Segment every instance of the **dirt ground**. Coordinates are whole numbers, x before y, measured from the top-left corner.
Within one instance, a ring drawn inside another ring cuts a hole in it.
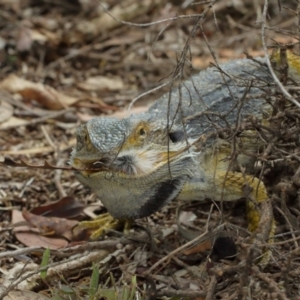
[[[268,7],[266,22],[262,22],[265,0],[228,0],[193,2],[188,0],[127,0],[123,1],[71,0],[0,0],[0,161],[6,161],[0,168],[0,299],[155,299],[300,299],[299,222],[300,215],[299,194],[299,108],[293,105],[279,108],[274,114],[280,122],[280,137],[274,142],[271,138],[258,160],[263,166],[268,165],[260,174],[268,189],[277,226],[274,243],[264,244],[273,253],[267,266],[263,269],[255,263],[256,247],[251,244],[247,230],[245,200],[224,205],[222,213],[211,203],[184,205],[180,219],[175,217],[179,203],[175,201],[147,219],[137,220],[127,234],[117,231],[109,232],[97,241],[89,241],[89,231],[73,232],[79,221],[92,219],[106,211],[101,202],[92,192],[77,181],[68,164],[70,153],[76,142],[76,127],[94,117],[108,115],[120,118],[128,115],[128,107],[132,107],[131,112],[145,111],[150,104],[171,88],[167,83],[179,73],[181,81],[213,64],[220,63],[233,59],[245,57],[245,53],[253,57],[265,55],[262,40],[262,23],[265,27],[264,40],[268,46],[288,45],[295,53],[299,53],[299,10],[297,1],[273,1]],[[299,99],[299,87],[296,81],[289,79],[283,83],[294,99]],[[187,232],[178,221],[182,220],[201,236],[198,241],[187,242]],[[210,237],[221,231],[229,232],[232,238],[225,238],[221,246],[214,245]],[[223,259],[222,254],[227,246],[237,248],[237,256],[234,260]],[[279,88],[271,92],[284,103],[285,96]],[[24,167],[10,167],[14,162],[21,163]],[[294,69],[300,68],[297,60]]]

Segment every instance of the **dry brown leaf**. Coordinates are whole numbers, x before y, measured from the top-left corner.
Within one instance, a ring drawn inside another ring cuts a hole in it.
[[[245,58],[245,53],[241,51],[225,48],[221,48],[223,49],[219,49],[218,53],[221,58],[232,59],[241,58]],[[254,57],[259,56],[263,56],[264,54],[263,50],[256,51],[252,50],[248,51],[247,53],[250,55]]]
[[[45,236],[52,236],[64,237],[68,239],[68,240],[72,240],[72,229],[78,224],[78,220],[69,220],[64,218],[50,217],[46,217],[38,215],[33,214],[27,210],[23,210],[22,215],[27,222],[38,229],[41,234]]]
[[[62,238],[51,238],[44,236],[32,231],[32,230],[33,229],[28,226],[24,225],[25,226],[19,226],[14,228],[13,231],[17,239],[23,244],[29,247],[32,246],[36,246],[48,248],[53,249],[59,249],[67,246],[68,245],[68,241],[66,239]],[[24,222],[25,220],[22,215],[22,212],[21,212],[17,210],[13,210],[12,213],[12,224],[15,224],[20,222]]]
[[[33,29],[30,29],[30,34],[33,41],[37,41],[41,43],[46,43],[47,41],[47,37],[45,35],[38,31]]]
[[[75,29],[71,31],[69,35],[66,37],[67,41],[72,43],[81,42],[87,35],[90,38],[94,37],[98,35],[102,32],[108,31],[121,25],[121,23],[119,20],[125,21],[129,21],[134,19],[135,17],[144,15],[150,10],[154,10],[155,6],[161,4],[161,1],[157,0],[145,0],[143,1],[135,1],[123,2],[118,5],[113,6],[110,10],[110,16],[108,13],[104,13],[97,17],[90,20],[84,22],[82,21],[77,24]]]
[[[2,123],[8,120],[12,117],[14,111],[13,106],[6,102],[0,100],[0,123]]]
[[[0,130],[1,130],[13,127],[17,127],[28,124],[28,121],[12,116],[4,122],[0,124]]]
[[[210,56],[206,57],[201,56],[199,57],[193,57],[192,60],[192,64],[194,68],[200,69],[204,69],[210,66],[211,66],[212,63],[214,63],[214,59]],[[217,62],[221,63],[225,62],[229,59],[221,58],[217,60],[219,61]]]
[[[97,50],[99,51],[102,49],[113,46],[127,45],[129,44],[131,45],[141,40],[144,40],[145,36],[144,32],[141,32],[136,31],[132,32],[128,32],[126,35],[122,36],[111,37],[111,38],[104,42],[101,42],[101,44],[97,45]]]
[[[30,31],[30,29],[24,26],[20,28],[20,29],[16,43],[16,47],[17,51],[21,52],[30,50],[33,43],[33,40]]]
[[[246,57],[244,52],[238,52],[231,49],[225,48],[218,50],[218,57],[219,55],[218,63],[223,63],[228,61],[229,59],[244,58]],[[199,69],[203,69],[208,67],[213,63],[215,63],[213,58],[210,56],[206,57],[200,56],[194,56],[192,59],[192,63],[193,67]],[[252,50],[246,53],[254,57],[259,56],[263,56],[265,52],[261,51],[256,51]]]
[[[120,90],[124,88],[124,86],[123,82],[121,78],[116,76],[111,78],[110,78],[103,76],[94,76],[96,77],[91,77],[87,79],[83,82],[80,82],[76,85],[80,88],[84,90],[91,91],[116,91]]]
[[[185,250],[183,253],[183,254],[188,256],[193,254],[202,253],[203,253],[211,249],[212,247],[212,242],[211,240],[207,240],[203,242],[198,244],[195,246]]]
[[[12,223],[14,227],[13,231],[17,239],[26,246],[36,246],[54,249],[59,249],[67,246],[75,242],[77,243],[83,241],[89,240],[92,233],[93,233],[93,229],[88,229],[77,226],[80,221],[74,220],[69,220],[64,218],[46,217],[35,215],[27,211],[21,212],[17,210],[12,210]]]
[[[97,10],[97,8],[99,5],[98,1],[96,0],[79,0],[78,2],[80,3],[81,7],[84,12],[88,12]]]
[[[47,36],[39,31],[34,29],[30,28],[24,26],[20,29],[16,47],[18,51],[29,51],[34,41],[36,41],[42,44],[47,42],[48,40]],[[54,33],[51,34],[54,35]]]
[[[1,88],[11,93],[18,93],[22,95],[22,96],[26,98],[35,100],[45,107],[52,110],[58,110],[63,109],[76,103],[79,99],[64,94],[57,91],[53,88],[49,86],[40,83],[36,83],[26,80],[15,75],[11,74],[0,83],[0,88]]]
[[[66,196],[57,201],[49,203],[45,205],[36,207],[31,210],[31,214],[32,213],[36,215],[40,215],[49,217],[68,218],[68,219],[77,217],[81,214],[84,209],[84,205],[77,201],[74,197],[70,196]]]

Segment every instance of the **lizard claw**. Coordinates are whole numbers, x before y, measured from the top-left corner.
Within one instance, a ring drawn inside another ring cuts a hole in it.
[[[112,217],[109,213],[106,213],[101,215],[95,219],[91,221],[83,221],[78,224],[78,227],[89,229],[90,229],[92,233],[91,232],[90,238],[93,240],[97,239],[107,231],[112,229],[115,230],[123,226],[125,229],[128,222],[126,221],[119,220]]]

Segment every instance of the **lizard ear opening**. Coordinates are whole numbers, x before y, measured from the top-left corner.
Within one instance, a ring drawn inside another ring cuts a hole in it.
[[[175,131],[173,132],[169,132],[169,135],[168,133],[170,140],[174,143],[175,143],[183,141],[184,137],[184,132],[182,131]]]

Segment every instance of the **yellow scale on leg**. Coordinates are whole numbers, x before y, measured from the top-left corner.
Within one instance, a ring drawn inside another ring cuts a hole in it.
[[[78,224],[79,227],[89,229],[92,231],[90,237],[93,241],[97,239],[108,231],[111,230],[117,230],[121,228],[123,228],[123,233],[127,233],[130,228],[131,224],[131,220],[119,220],[114,218],[108,213],[104,213],[93,220],[91,221],[83,221]]]

